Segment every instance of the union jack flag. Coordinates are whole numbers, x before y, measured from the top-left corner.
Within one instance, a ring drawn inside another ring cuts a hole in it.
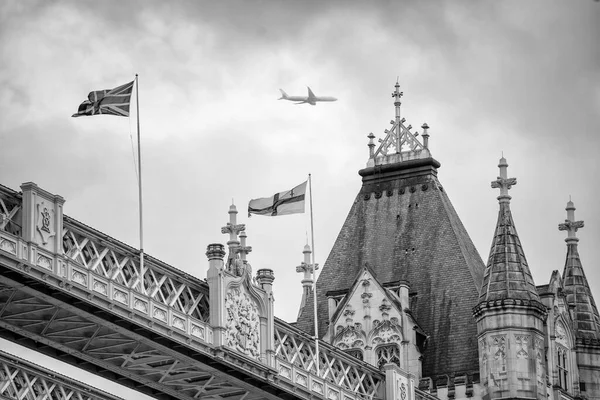
[[[90,92],[87,100],[80,105],[77,113],[72,115],[72,117],[88,116],[105,114],[128,117],[129,115],[130,101],[134,81],[132,81],[116,88]]]

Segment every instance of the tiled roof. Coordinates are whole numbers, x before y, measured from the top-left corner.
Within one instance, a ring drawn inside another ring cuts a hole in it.
[[[477,303],[481,286],[484,266],[481,259],[437,177],[438,162],[430,158],[362,169],[363,184],[340,231],[317,282],[319,329],[321,337],[325,333],[328,315],[327,292],[348,289],[363,266],[367,263],[382,284],[403,279],[409,282],[411,290],[411,312],[422,328],[430,337],[423,361],[423,376],[478,371],[477,330],[470,311]],[[312,308],[302,313],[297,326],[307,332],[314,332]],[[307,302],[313,302],[312,293]]]
[[[508,201],[501,201],[497,224],[491,249],[483,280],[483,284],[480,297],[480,302],[507,299],[535,300],[540,301],[537,291],[514,224]]]
[[[600,339],[600,316],[594,300],[580,260],[576,242],[567,243],[567,252],[564,272],[563,275],[563,290],[566,295],[568,303],[575,306],[574,318],[575,324],[576,336],[580,338],[595,339]]]

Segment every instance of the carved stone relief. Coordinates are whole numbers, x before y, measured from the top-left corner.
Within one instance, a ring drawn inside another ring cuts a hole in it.
[[[528,347],[530,340],[530,336],[528,335],[515,335],[516,349],[516,355],[517,359],[527,359],[529,358]]]
[[[544,363],[544,347],[542,339],[534,339],[534,349],[536,357],[536,375],[538,391],[538,396],[544,392],[545,381],[544,376],[545,378]]]
[[[564,327],[562,323],[561,322],[557,322],[555,328],[555,330],[556,342],[562,345],[567,348],[570,348],[568,341],[567,335]]]
[[[50,209],[42,202],[37,205],[37,230],[40,234],[42,238],[42,244],[48,244],[49,238],[55,235],[53,228],[51,223],[54,215],[54,210]]]
[[[388,343],[400,343],[402,340],[402,336],[399,324],[397,318],[391,318],[390,320],[374,321],[374,327],[373,331],[371,335],[372,339],[371,341],[372,345],[376,345]]]
[[[226,337],[226,342],[228,346],[242,353],[257,359],[260,359],[260,327],[258,310],[256,305],[245,291],[239,288],[233,288],[226,294],[225,305],[227,315],[226,326],[227,330]]]
[[[365,334],[362,332],[360,324],[355,324],[355,326],[348,326],[344,328],[338,326],[338,333],[335,338],[333,344],[337,347],[344,350],[355,348],[363,348],[365,344]]]
[[[491,362],[489,386],[494,386],[502,389],[504,380],[506,379],[506,335],[497,335],[491,337],[490,354],[492,358]]]

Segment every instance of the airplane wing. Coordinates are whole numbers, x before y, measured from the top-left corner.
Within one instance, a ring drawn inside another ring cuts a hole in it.
[[[310,88],[311,87],[307,87],[308,89],[308,102],[314,102],[314,101],[316,97]]]

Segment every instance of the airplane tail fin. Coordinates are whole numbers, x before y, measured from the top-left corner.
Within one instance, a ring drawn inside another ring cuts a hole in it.
[[[287,99],[288,97],[287,93],[284,90],[280,89],[279,89],[281,93],[282,96],[278,99],[280,100],[283,99]]]

